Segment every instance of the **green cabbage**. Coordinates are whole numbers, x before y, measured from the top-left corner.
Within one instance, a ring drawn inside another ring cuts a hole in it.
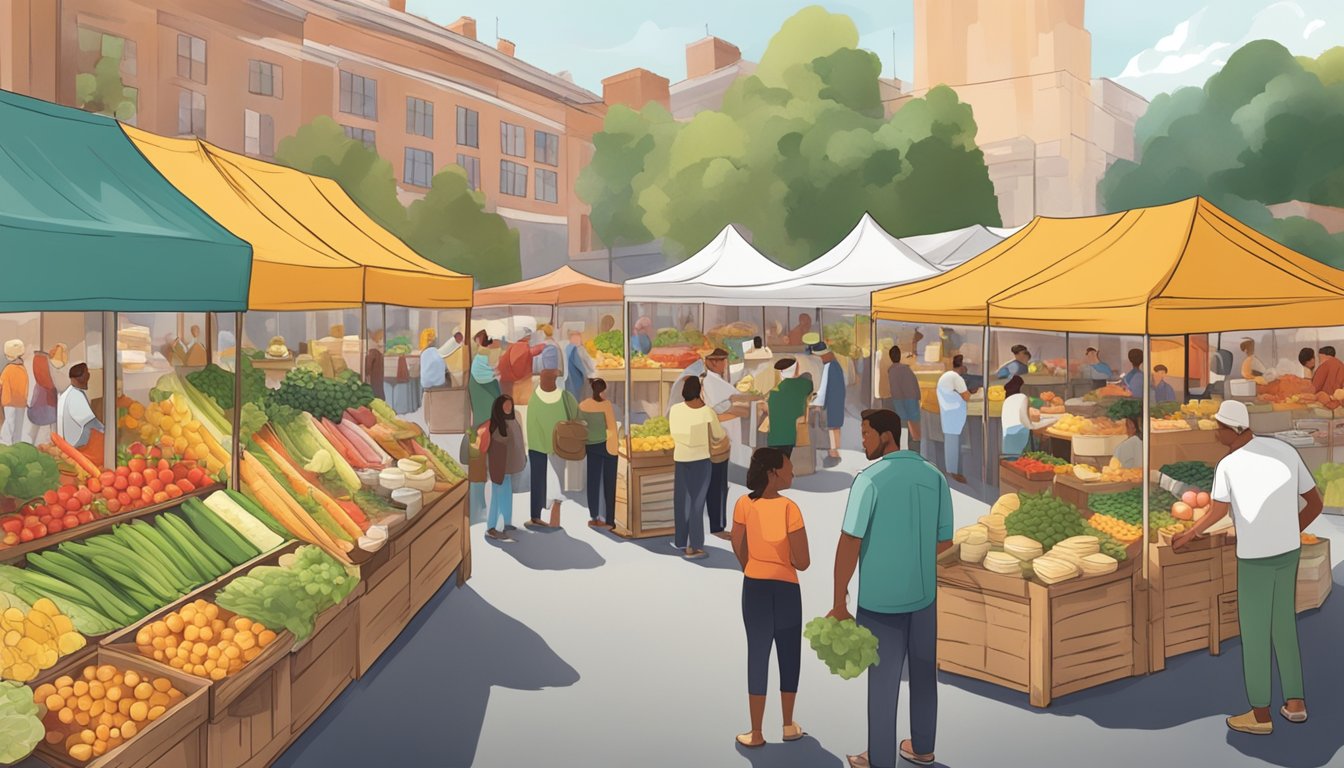
[[[14,764],[27,757],[45,735],[45,729],[38,715],[39,711],[34,699],[33,689],[11,681],[0,681],[0,764]]]
[[[809,622],[804,629],[804,635],[809,641],[811,646],[832,673],[846,680],[855,678],[870,666],[878,663],[878,640],[867,628],[859,626],[851,619],[841,621],[828,617],[818,617]]]

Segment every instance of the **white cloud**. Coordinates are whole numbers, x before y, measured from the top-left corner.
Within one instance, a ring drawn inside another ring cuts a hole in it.
[[[1216,5],[1208,5],[1174,27],[1172,32],[1130,59],[1117,81],[1147,97],[1186,86],[1201,85],[1224,65],[1228,56],[1243,45],[1256,39],[1274,39],[1296,54],[1315,56],[1330,47],[1344,43],[1344,4],[1336,0],[1284,0],[1260,7],[1260,0],[1220,0]]]

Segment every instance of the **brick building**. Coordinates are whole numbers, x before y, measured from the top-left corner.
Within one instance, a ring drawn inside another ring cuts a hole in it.
[[[464,17],[447,28],[404,12],[404,0],[176,0],[169,9],[149,0],[0,0],[0,87],[60,103],[106,111],[150,131],[167,135],[195,135],[230,150],[270,159],[279,141],[319,115],[330,115],[353,137],[372,145],[393,166],[404,203],[424,193],[433,174],[451,163],[460,164],[494,210],[519,231],[525,277],[563,265],[571,254],[594,248],[585,205],[573,193],[576,176],[592,155],[592,135],[600,129],[606,107],[599,96],[517,59],[514,43],[500,39],[493,47],[476,39],[476,22]]]

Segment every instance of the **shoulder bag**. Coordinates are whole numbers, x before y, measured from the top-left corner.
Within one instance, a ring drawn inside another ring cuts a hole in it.
[[[715,439],[712,428],[712,424],[707,423],[706,426],[708,446],[712,463],[719,464],[728,461],[731,453],[731,441],[725,432],[724,436],[720,439]]]
[[[578,413],[570,413],[570,399],[561,395],[565,405],[567,418],[558,422],[553,432],[552,452],[561,458],[572,461],[580,460],[585,457],[588,431],[587,422],[578,419]]]

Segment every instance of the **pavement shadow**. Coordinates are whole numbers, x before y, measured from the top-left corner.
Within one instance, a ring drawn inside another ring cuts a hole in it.
[[[740,571],[741,567],[731,550],[712,545],[707,540],[705,548],[706,557],[695,560],[685,560],[686,563],[704,568],[736,571]],[[613,539],[638,547],[653,555],[683,559],[682,550],[672,547],[672,537],[664,536],[642,539],[628,539],[610,534]]]
[[[1173,729],[1195,721],[1243,713],[1247,707],[1239,639],[1223,642],[1220,656],[1214,657],[1205,652],[1195,652],[1168,659],[1166,670],[1141,677],[1129,678],[1063,697],[1043,711],[1030,706],[1026,696],[994,685],[947,673],[940,673],[939,681],[1008,705],[1044,715],[1084,717],[1105,728],[1124,731],[1156,731]],[[1274,734],[1266,738],[1226,732],[1226,743],[1246,756],[1267,764],[1289,768],[1317,768],[1335,764],[1344,745],[1344,731],[1337,724],[1344,721],[1344,700],[1337,693],[1344,689],[1344,665],[1338,665],[1339,638],[1344,637],[1344,599],[1333,594],[1320,609],[1298,615],[1298,628],[1310,718],[1306,724],[1289,724],[1277,714],[1283,698],[1276,667],[1273,678]],[[1335,569],[1335,585],[1342,587],[1343,564]]]
[[[848,491],[854,482],[855,472],[848,472],[836,469],[819,470],[813,474],[795,478],[794,483],[795,488],[802,491],[825,493],[843,491]]]
[[[391,757],[396,765],[464,768],[474,764],[492,687],[529,691],[573,686],[581,675],[552,650],[545,640],[527,626],[493,607],[469,586],[457,588],[449,584],[426,605],[368,674],[351,684],[332,705],[273,765],[282,768],[327,768],[331,766],[386,765]]]
[[[589,543],[573,538],[565,528],[529,529],[520,525],[518,530],[511,533],[514,543],[502,543],[488,538],[481,534],[478,540],[499,549],[529,569],[546,571],[583,570],[601,567],[607,562]]]
[[[760,747],[750,748],[734,743],[736,751],[755,768],[841,768],[847,764],[844,757],[830,752],[812,736],[806,736],[794,742],[785,743],[771,742]]]

